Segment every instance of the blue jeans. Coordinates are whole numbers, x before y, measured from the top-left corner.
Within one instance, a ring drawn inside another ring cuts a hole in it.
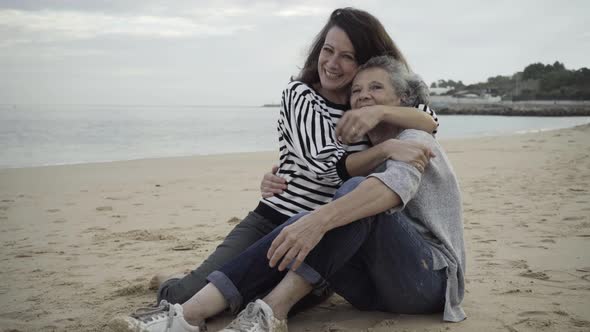
[[[329,286],[359,310],[374,310],[398,313],[417,314],[439,312],[444,309],[446,282],[446,274],[444,270],[432,270],[432,256],[430,245],[411,223],[407,216],[400,212],[392,214],[383,213],[356,221],[328,232],[306,258],[303,264],[295,271],[314,287],[314,293],[320,295]],[[242,305],[253,300],[256,296],[272,289],[280,282],[287,272],[268,267],[267,252],[272,242],[285,226],[295,222],[305,214],[298,214],[255,243],[233,260],[208,276],[208,280],[217,287],[229,303],[230,310],[237,312]],[[336,199],[352,191],[365,178],[357,177],[349,180],[334,194]]]

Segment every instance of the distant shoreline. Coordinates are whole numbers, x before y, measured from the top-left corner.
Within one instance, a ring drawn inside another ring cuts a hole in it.
[[[431,103],[432,108],[440,115],[489,115],[512,116],[553,116],[557,117],[572,116],[590,116],[590,103],[567,104],[551,103],[545,103],[541,104],[537,103],[470,103],[467,101],[459,103],[445,103],[435,102]]]
[[[491,103],[479,102],[473,102],[468,100],[457,102],[447,102],[437,100],[436,96],[430,105],[438,115],[487,115],[510,116],[548,116],[553,117],[576,116],[590,116],[590,101],[586,102],[569,103],[548,101],[546,102],[533,101],[527,102],[495,102]],[[275,108],[280,107],[280,104],[265,104],[261,107],[268,108]]]

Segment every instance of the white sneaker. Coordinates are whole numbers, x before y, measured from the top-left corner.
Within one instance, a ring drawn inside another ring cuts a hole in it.
[[[204,325],[200,327],[190,325],[184,318],[182,305],[178,304],[171,305],[167,301],[162,300],[157,308],[144,308],[140,309],[135,313],[130,316],[123,316],[117,317],[110,321],[108,325],[114,332],[207,332]]]
[[[287,320],[279,320],[274,317],[272,309],[263,301],[259,299],[256,302],[250,303],[247,306],[226,328],[220,331],[231,332],[288,332]]]

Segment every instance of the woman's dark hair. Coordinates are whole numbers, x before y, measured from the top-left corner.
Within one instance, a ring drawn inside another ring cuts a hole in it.
[[[316,37],[311,47],[303,68],[301,69],[298,80],[310,85],[320,81],[317,67],[319,55],[324,44],[327,33],[332,27],[336,26],[343,30],[351,41],[355,51],[355,55],[358,65],[362,65],[372,57],[384,55],[390,56],[397,60],[409,68],[408,64],[400,51],[377,18],[365,11],[360,10],[348,7],[334,10],[327,23]]]

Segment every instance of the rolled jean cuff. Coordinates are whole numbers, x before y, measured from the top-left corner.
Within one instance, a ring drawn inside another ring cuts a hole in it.
[[[289,264],[288,268],[300,276],[306,281],[311,284],[313,288],[312,293],[317,296],[322,296],[328,291],[329,285],[326,279],[325,279],[314,269],[308,265],[303,261],[296,271],[291,269],[293,263]]]
[[[157,304],[159,304],[164,299],[171,303],[177,303],[168,297],[168,294],[163,294],[168,292],[168,288],[173,284],[177,283],[177,282],[182,279],[178,278],[172,278],[163,282],[159,287],[157,293]]]
[[[232,314],[237,314],[242,306],[243,298],[239,291],[233,283],[223,272],[219,271],[213,271],[207,278],[208,281],[216,287],[227,301],[229,305],[229,309]]]

